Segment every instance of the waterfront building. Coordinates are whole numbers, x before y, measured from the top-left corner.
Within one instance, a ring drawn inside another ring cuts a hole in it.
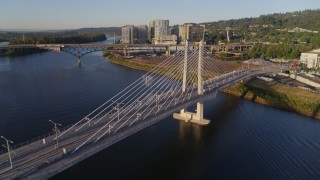
[[[124,44],[134,44],[136,41],[138,37],[138,28],[133,26],[134,25],[127,25],[122,27],[122,33],[121,42]]]
[[[155,21],[153,20],[149,22],[148,31],[148,39],[149,43],[152,43],[153,45],[154,33],[155,25]]]
[[[146,44],[148,39],[147,38],[148,33],[148,29],[147,25],[139,25],[141,26],[137,26],[138,30],[138,42],[136,43],[145,44]]]
[[[169,29],[169,30],[171,34],[172,35],[176,35],[177,39],[177,43],[180,43],[179,36],[179,25],[173,25],[175,26],[171,26]]]
[[[160,40],[160,36],[167,36],[172,34],[169,31],[169,20],[165,20],[157,19],[156,20],[150,21],[149,24],[149,35],[148,33],[149,41],[153,43],[154,45],[156,41],[159,42]]]
[[[159,38],[155,40],[154,44],[157,45],[177,45],[177,36],[175,35],[162,35],[160,36],[159,37]]]
[[[181,42],[181,44],[185,44],[185,41],[188,40],[190,41],[188,42],[195,43],[200,42],[203,38],[205,29],[205,25],[195,24],[191,23],[187,23],[189,24],[186,24],[179,26],[179,39]]]
[[[165,36],[170,35],[169,30],[169,20],[161,20],[157,19],[159,20],[154,20],[155,22],[154,37],[155,39],[159,39],[160,36],[165,35]]]
[[[121,40],[123,44],[143,44],[147,43],[147,37],[148,27],[145,25],[143,25],[136,27],[132,25],[127,25],[122,27],[122,36]]]
[[[320,67],[320,49],[316,50],[315,50],[305,53],[301,53],[300,59],[302,64],[304,64],[309,68],[316,68],[316,69]]]

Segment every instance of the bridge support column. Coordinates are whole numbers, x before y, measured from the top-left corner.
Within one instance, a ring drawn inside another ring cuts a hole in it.
[[[197,106],[196,113],[188,112],[184,109],[180,110],[180,113],[174,113],[173,116],[174,119],[180,120],[197,124],[202,125],[208,125],[211,121],[203,118],[204,111],[203,107],[203,103],[204,102],[200,101],[198,103],[197,101]],[[202,68],[203,54],[202,49],[203,51],[203,41],[200,42],[199,50],[198,69],[198,94],[199,96],[203,95],[203,91],[202,74]],[[184,65],[183,82],[182,93],[184,94],[186,89],[187,79],[187,66],[188,52],[189,48],[188,46],[188,42],[186,42]]]
[[[126,46],[123,50],[124,50],[124,56],[128,56],[128,50]]]
[[[171,54],[170,50],[170,46],[166,46],[166,56],[170,56]]]
[[[198,102],[197,104],[197,108],[195,113],[191,112],[188,112],[184,109],[180,110],[180,113],[174,113],[173,116],[174,119],[179,120],[196,124],[203,125],[208,125],[210,122],[210,120],[206,119],[203,118],[203,111],[204,113],[203,106],[203,102]]]

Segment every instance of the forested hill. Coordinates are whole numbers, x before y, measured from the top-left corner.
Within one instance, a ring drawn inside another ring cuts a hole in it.
[[[314,31],[320,31],[320,9],[316,9],[318,10],[309,10],[299,11],[287,13],[279,13],[267,15],[261,15],[260,17],[256,18],[249,18],[235,19],[223,21],[213,22],[209,22],[205,23],[209,29],[210,28],[222,29],[227,27],[236,28],[243,28],[252,26],[257,25],[271,25],[275,28],[280,29],[292,29],[296,27],[298,27]]]

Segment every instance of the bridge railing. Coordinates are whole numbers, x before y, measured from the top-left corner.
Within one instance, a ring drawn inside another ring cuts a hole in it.
[[[19,143],[11,146],[12,150],[14,151],[22,147],[33,143],[38,141],[42,141],[42,140],[54,135],[55,135],[53,131],[48,132],[50,133],[46,133],[25,141]],[[74,124],[70,124],[70,125],[65,126],[59,129],[61,133],[62,132],[63,132],[71,127]],[[7,149],[2,149],[0,152],[0,156],[7,153],[8,152]],[[20,155],[18,154],[14,154],[13,157],[14,160],[14,157],[18,157]],[[0,162],[2,162],[2,159],[0,159]],[[39,145],[40,147],[40,144]]]

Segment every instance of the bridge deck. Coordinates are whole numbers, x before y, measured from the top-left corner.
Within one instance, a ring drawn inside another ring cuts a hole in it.
[[[212,99],[219,90],[241,80],[262,73],[259,71],[249,70],[235,75],[235,73],[230,74],[222,79],[215,79],[213,83],[209,83],[204,87],[205,93],[202,97],[193,92],[189,98],[182,98],[177,101],[172,100],[164,106],[159,107],[156,113],[151,113],[147,116],[139,119],[132,113],[126,115],[126,123],[122,125],[116,123],[112,129],[107,129],[99,134],[107,133],[100,140],[94,143],[96,139],[92,139],[78,150],[74,151],[83,141],[91,136],[102,126],[108,124],[110,119],[115,116],[117,116],[117,113],[104,115],[102,119],[96,124],[92,123],[79,124],[71,131],[68,132],[59,139],[59,148],[55,149],[54,139],[54,135],[45,138],[46,144],[41,140],[32,143],[15,150],[16,154],[13,159],[14,164],[13,169],[8,169],[7,153],[0,156],[0,169],[3,169],[0,173],[0,179],[10,179],[20,177],[33,179],[44,178],[48,178],[58,173],[84,159],[129,136],[134,133],[139,131],[159,121],[164,118],[172,115],[172,114],[197,102]],[[149,105],[147,100],[151,97],[147,97],[145,102],[141,104],[147,112],[153,112],[157,105],[152,100]],[[173,94],[180,93],[181,89],[177,89],[177,92],[169,92]],[[63,151],[64,147],[67,150],[65,155]],[[162,99],[158,103],[164,102],[166,100]],[[116,128],[120,128],[119,130],[115,132]]]

